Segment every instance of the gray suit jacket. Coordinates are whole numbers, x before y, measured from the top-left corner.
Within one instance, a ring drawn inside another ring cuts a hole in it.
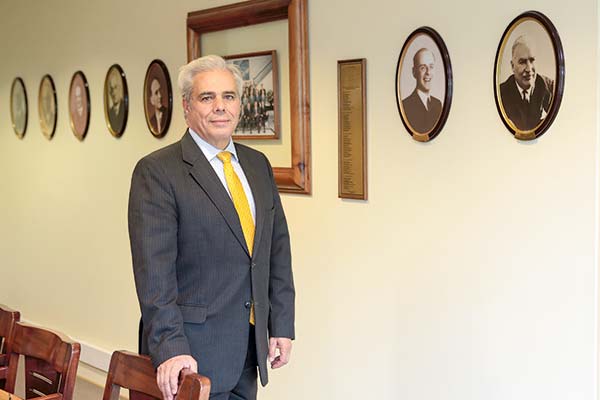
[[[180,141],[148,155],[139,161],[133,173],[129,203],[129,230],[136,287],[144,325],[141,347],[143,352],[151,356],[155,367],[173,356],[184,354],[192,355],[198,363],[199,372],[211,379],[213,392],[231,391],[241,375],[248,347],[249,313],[246,303],[254,299],[256,344],[261,384],[267,384],[268,336],[294,338],[294,290],[287,224],[270,165],[264,154],[236,143],[236,151],[251,188],[256,206],[256,225],[253,257],[249,254],[236,211],[224,187],[188,131]]]

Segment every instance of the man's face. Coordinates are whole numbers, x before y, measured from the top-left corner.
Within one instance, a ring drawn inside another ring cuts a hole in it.
[[[429,93],[431,86],[431,80],[433,79],[434,75],[435,62],[433,54],[429,50],[423,51],[418,54],[415,60],[415,63],[413,67],[413,75],[416,80],[417,86],[418,89],[426,93]]]
[[[183,99],[183,106],[186,113],[186,123],[206,141],[216,147],[222,149],[226,147],[239,121],[240,109],[240,99],[236,92],[236,85],[232,73],[226,70],[217,70],[199,73],[194,77],[192,94],[189,102]]]
[[[534,52],[527,44],[518,44],[515,48],[513,52],[511,63],[512,70],[516,81],[520,87],[526,90],[529,89],[535,80],[536,76],[535,65],[534,66],[535,58]]]
[[[158,110],[163,107],[162,106],[162,95],[160,90],[161,86],[158,80],[157,79],[153,79],[150,86],[150,102],[156,110]]]

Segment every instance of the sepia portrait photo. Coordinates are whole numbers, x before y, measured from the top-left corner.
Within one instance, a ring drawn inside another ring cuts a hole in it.
[[[164,136],[168,130],[171,118],[172,110],[172,90],[170,78],[166,65],[160,60],[153,60],[148,67],[144,81],[143,98],[146,122],[150,131],[154,136],[159,138]]]
[[[275,50],[269,51],[227,56],[222,57],[229,63],[236,65],[241,71],[244,81],[241,97],[241,113],[239,122],[233,137],[239,139],[275,139],[279,137],[280,124],[278,74],[277,55]]]
[[[18,77],[13,80],[11,90],[10,107],[13,129],[18,138],[22,139],[24,136],[27,128],[28,106],[26,90],[22,79]]]
[[[82,71],[77,71],[73,76],[70,84],[69,93],[69,107],[70,125],[75,137],[81,141],[85,138],[89,126],[90,116],[90,101],[88,84],[85,76]]]
[[[55,131],[57,119],[57,103],[55,87],[54,83],[50,75],[45,75],[40,82],[38,100],[38,111],[41,130],[43,134],[48,140],[52,139]]]
[[[555,117],[561,100],[564,83],[564,61],[561,43],[556,30],[548,18],[541,13],[530,11],[520,15],[509,25],[501,39],[496,57],[494,78],[496,106],[504,123],[517,139],[528,140],[537,138],[547,130]]]
[[[413,32],[406,41],[399,56],[396,72],[396,96],[398,109],[403,123],[413,138],[418,141],[425,142],[434,138],[441,130],[448,116],[452,94],[452,77],[450,61],[446,47],[442,39],[436,31],[428,27],[421,27]]]
[[[123,133],[126,127],[128,112],[128,92],[126,78],[122,69],[118,64],[114,64],[109,69],[106,75],[104,86],[104,108],[106,123],[111,134],[115,137],[120,137]]]

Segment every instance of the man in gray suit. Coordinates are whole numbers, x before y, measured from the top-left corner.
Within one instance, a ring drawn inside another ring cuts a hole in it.
[[[183,367],[196,371],[211,378],[211,400],[255,399],[257,392],[257,365],[263,386],[267,384],[267,357],[272,368],[279,368],[289,361],[294,333],[294,292],[288,228],[270,164],[263,154],[246,146],[233,143],[231,138],[239,119],[242,79],[238,69],[216,56],[205,56],[181,68],[178,82],[182,92],[184,113],[188,129],[181,140],[141,159],[133,172],[129,204],[129,228],[136,287],[142,314],[141,351],[150,355],[157,370],[157,382],[166,400],[172,400],[177,390],[177,378]],[[247,214],[238,207],[241,191],[243,195]],[[237,187],[231,183],[231,166],[237,178]]]

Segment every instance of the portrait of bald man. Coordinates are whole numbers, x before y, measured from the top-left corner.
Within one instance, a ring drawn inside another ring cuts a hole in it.
[[[442,108],[442,102],[431,94],[432,82],[435,77],[436,61],[434,54],[430,49],[424,47],[417,50],[413,58],[412,75],[416,82],[416,87],[410,95],[402,100],[402,106],[408,122],[414,131],[423,134],[430,132],[435,126],[441,114]]]
[[[535,129],[547,115],[553,100],[554,86],[553,80],[537,72],[536,65],[536,48],[526,35],[521,35],[515,39],[512,45],[510,63],[512,74],[500,86],[500,92],[501,102],[506,115],[518,130],[526,131]]]
[[[105,113],[109,129],[112,135],[117,137],[121,136],[126,126],[128,111],[127,88],[124,74],[120,66],[115,64],[110,68],[105,81]]]
[[[150,105],[148,109],[149,125],[153,134],[158,135],[162,134],[165,130],[167,123],[167,107],[163,103],[163,89],[161,84],[157,78],[152,78],[151,82],[148,88],[148,98]]]

